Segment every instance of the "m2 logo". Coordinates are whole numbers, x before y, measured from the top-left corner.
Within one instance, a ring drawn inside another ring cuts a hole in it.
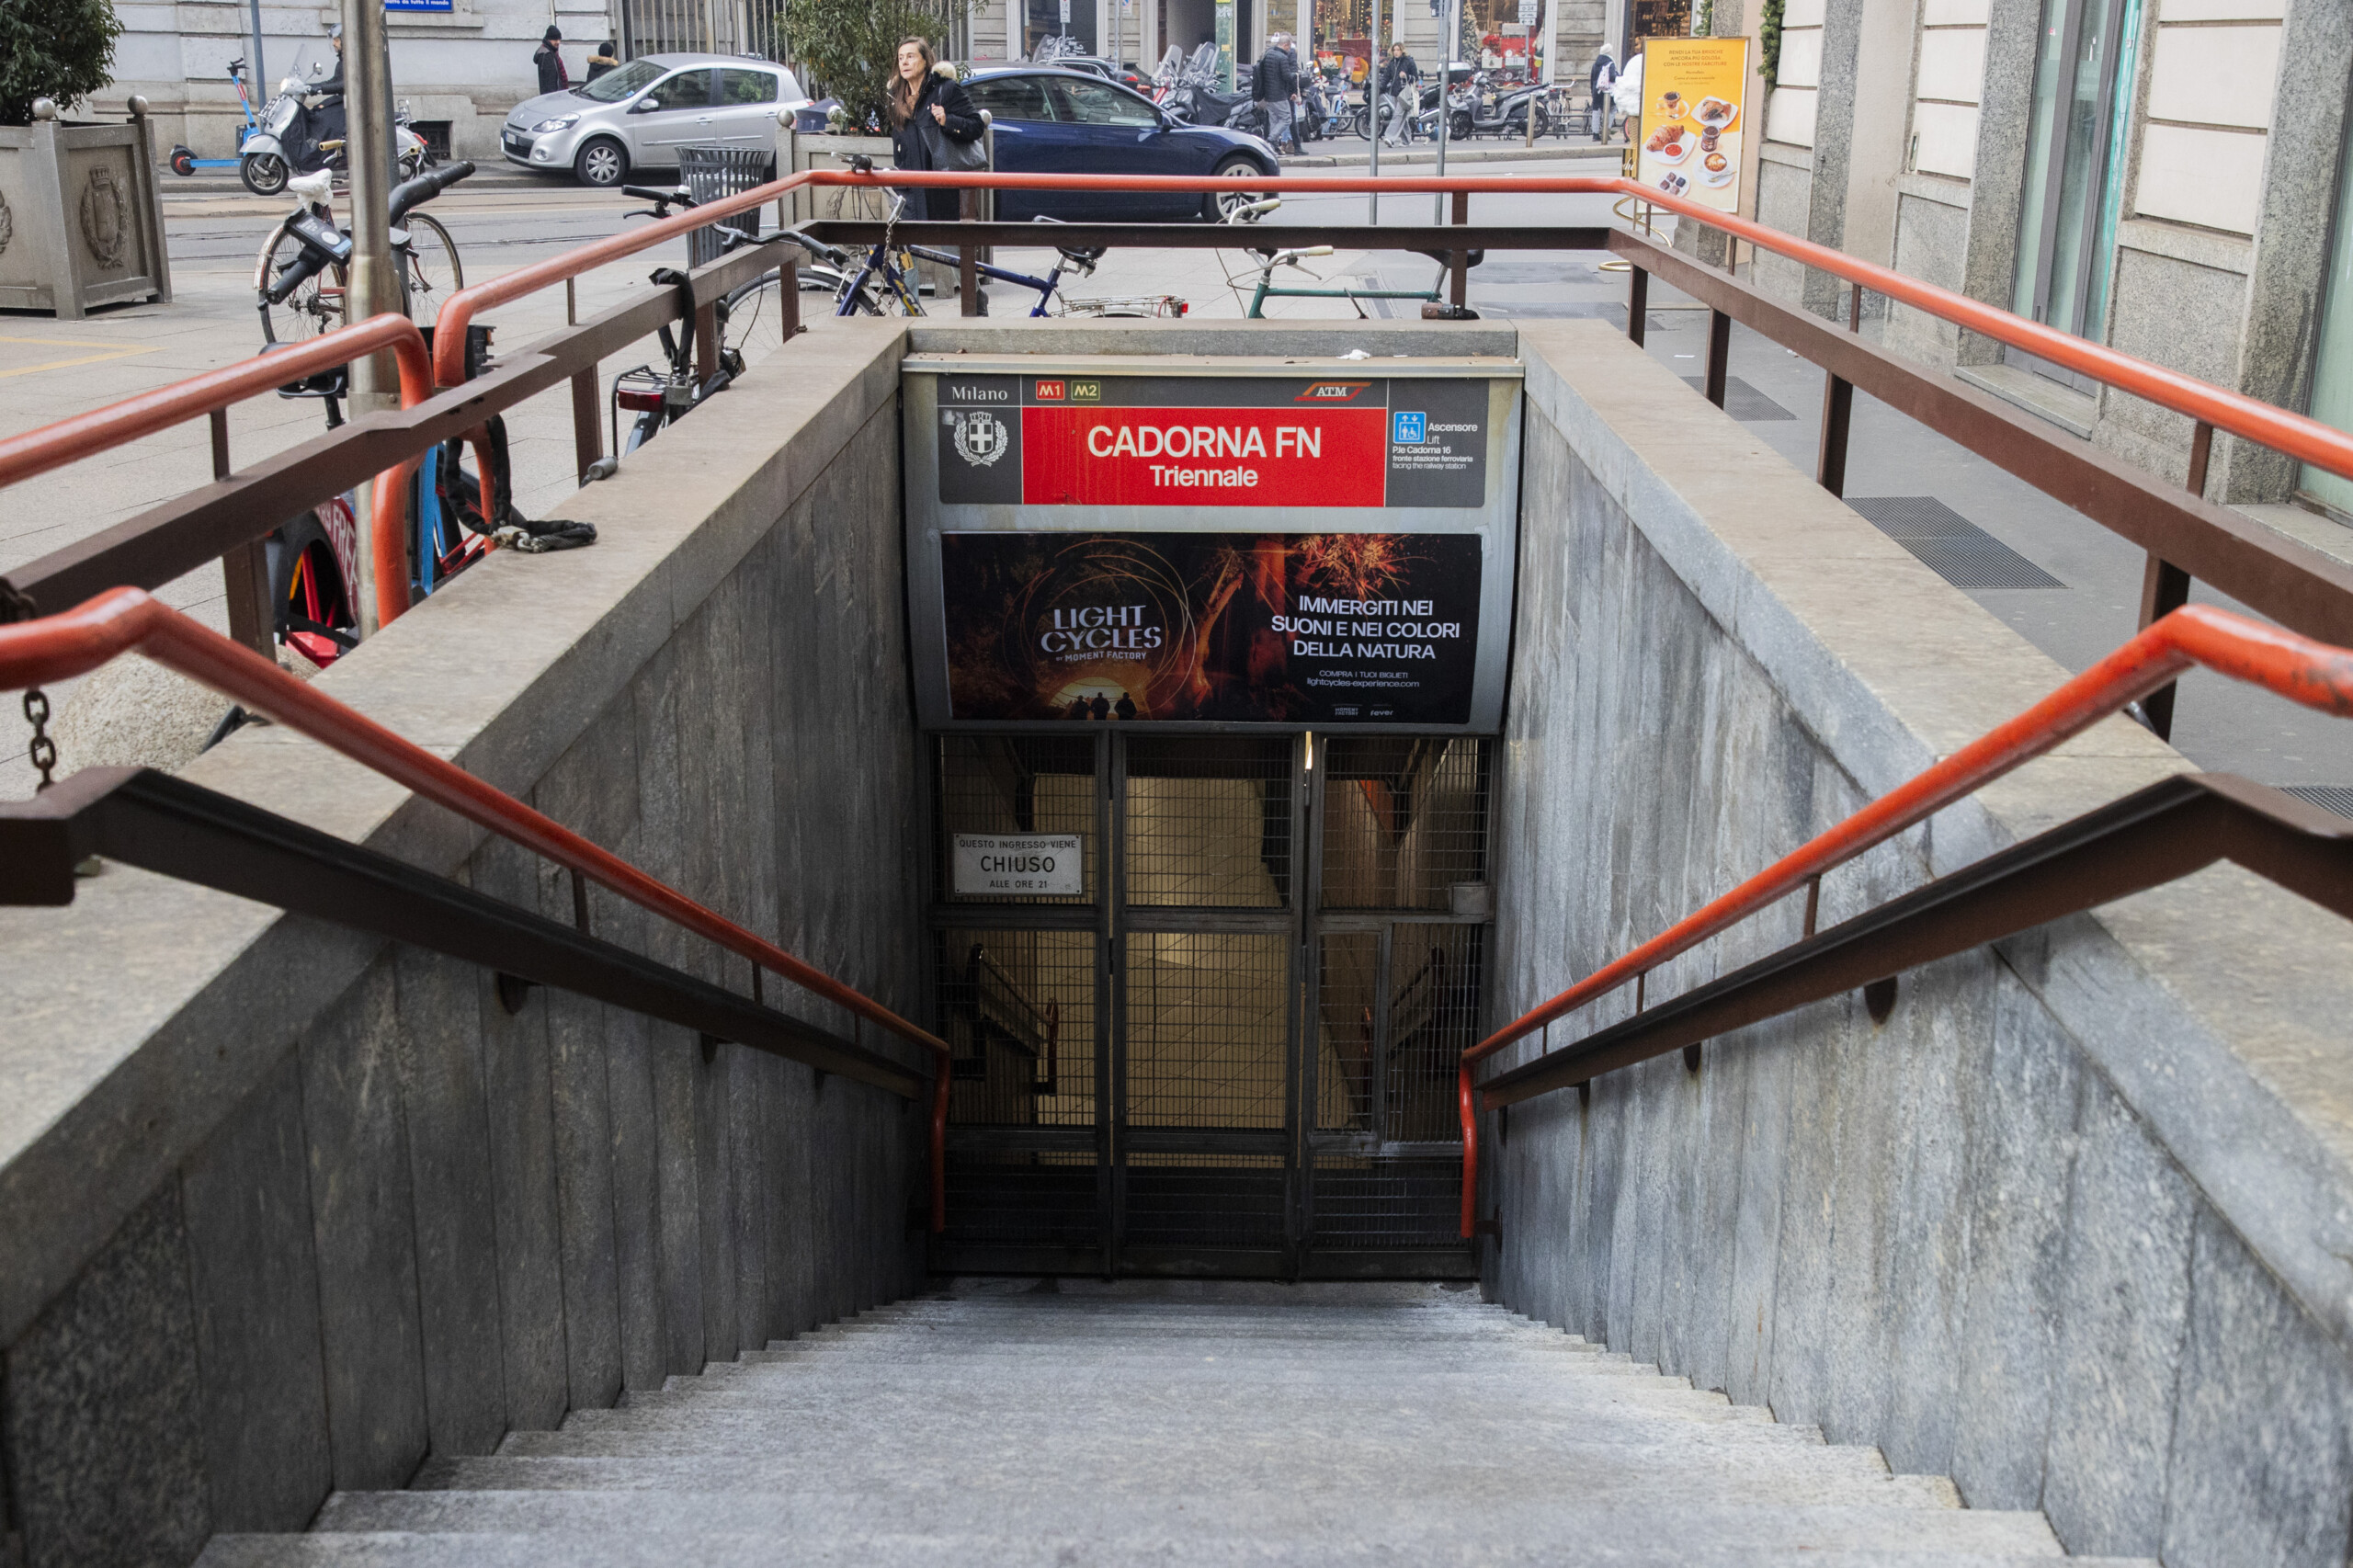
[[[1040,380],[1036,382],[1034,393],[1036,400],[1041,402],[1057,402],[1065,400],[1065,383],[1059,380]]]
[[[1397,411],[1392,414],[1392,442],[1401,445],[1424,443],[1427,438],[1427,413]]]
[[[1326,403],[1353,401],[1357,394],[1371,385],[1366,381],[1344,382],[1323,381],[1311,384],[1293,401]]]
[[[1099,403],[1103,397],[1103,387],[1100,381],[1073,381],[1069,387],[1069,397],[1072,402]]]

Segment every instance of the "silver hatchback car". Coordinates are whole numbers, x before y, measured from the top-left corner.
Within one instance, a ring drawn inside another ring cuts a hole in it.
[[[676,166],[681,145],[768,149],[774,146],[779,119],[809,102],[788,68],[757,59],[687,53],[642,56],[581,85],[526,100],[508,115],[501,135],[502,151],[509,163],[548,174],[568,170],[587,185],[618,186],[637,168]]]

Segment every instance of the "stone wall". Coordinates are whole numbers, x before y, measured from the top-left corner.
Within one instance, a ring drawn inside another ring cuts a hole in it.
[[[534,1428],[904,1292],[919,1277],[925,1112],[899,1096],[544,989],[508,1014],[487,971],[114,866],[66,910],[0,910],[0,1511],[9,1563],[188,1562],[215,1530],[300,1530],[331,1488],[402,1487],[427,1457],[487,1453],[510,1428]],[[642,452],[568,509],[602,530],[595,549],[544,557],[496,553],[326,674],[319,685],[904,1014],[922,1013],[913,799],[920,782],[906,676],[897,477],[896,326],[834,323]],[[281,729],[244,730],[185,776],[570,921],[570,879]],[[593,931],[741,993],[753,988],[747,963],[591,889]],[[847,1017],[768,977],[769,1001],[847,1035]],[[920,1057],[866,1028],[864,1043],[912,1062]]]
[[[1485,1117],[1489,1286],[1505,1303],[1846,1441],[1880,1445],[1897,1471],[1949,1473],[1972,1506],[2042,1508],[2069,1549],[2192,1564],[2342,1564],[2353,1505],[2352,1052],[2353,937],[2336,917],[2229,866],[1906,975],[1883,1025],[1850,995],[1707,1042],[1696,1074],[1677,1054]],[[1495,1018],[1516,1017],[2058,685],[2062,672],[1606,328],[1565,322],[1527,326],[1529,408],[1518,625],[1501,793]],[[2115,720],[1825,880],[1821,921],[1828,925],[2184,766],[2143,731]],[[1802,896],[1650,977],[1654,1002],[1796,938]],[[1626,1015],[1623,993],[1552,1028],[1557,1044]]]

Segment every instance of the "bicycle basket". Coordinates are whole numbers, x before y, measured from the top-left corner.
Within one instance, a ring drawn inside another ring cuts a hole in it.
[[[679,148],[680,180],[698,202],[705,204],[749,190],[769,180],[775,157],[769,150],[690,146]],[[723,255],[720,228],[731,228],[751,239],[759,233],[758,208],[697,228],[689,233],[689,267],[700,267]]]

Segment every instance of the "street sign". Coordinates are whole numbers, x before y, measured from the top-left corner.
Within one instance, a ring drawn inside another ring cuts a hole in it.
[[[1084,896],[1083,842],[1078,835],[990,835],[959,834],[954,835],[952,886],[955,895],[992,897],[1050,896]]]

